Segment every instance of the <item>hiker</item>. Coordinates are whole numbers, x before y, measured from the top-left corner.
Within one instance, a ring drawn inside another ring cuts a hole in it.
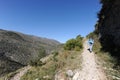
[[[92,50],[92,49],[94,42],[95,41],[91,38],[89,38],[88,43],[89,47],[88,51],[89,50],[91,54]]]

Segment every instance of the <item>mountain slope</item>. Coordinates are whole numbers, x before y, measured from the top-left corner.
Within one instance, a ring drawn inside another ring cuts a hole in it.
[[[0,76],[2,73],[6,73],[12,71],[10,70],[14,71],[12,69],[6,69],[6,67],[15,66],[15,69],[14,70],[18,67],[19,69],[18,64],[21,67],[28,64],[30,61],[31,60],[35,59],[36,58],[41,58],[47,55],[48,54],[57,47],[60,43],[57,41],[50,39],[39,37],[28,35],[23,34],[18,32],[10,31],[0,29]],[[10,65],[14,63],[18,65]],[[6,61],[2,60],[5,58]],[[8,66],[8,62],[10,62],[9,64]],[[4,70],[3,68],[4,66]]]

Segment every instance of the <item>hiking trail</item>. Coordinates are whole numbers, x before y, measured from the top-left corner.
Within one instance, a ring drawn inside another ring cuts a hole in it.
[[[90,53],[87,49],[88,49],[87,41],[85,41],[84,44],[84,49],[82,55],[81,53],[82,57],[82,65],[81,63],[82,67],[82,70],[76,72],[72,79],[73,80],[107,80],[106,76],[103,70],[102,71],[102,67],[99,65],[97,65],[95,56],[94,52]]]

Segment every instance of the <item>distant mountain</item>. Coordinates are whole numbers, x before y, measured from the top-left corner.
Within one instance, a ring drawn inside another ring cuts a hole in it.
[[[47,55],[48,54],[50,54],[52,50],[56,49],[57,47],[57,46],[61,43],[55,40],[51,39],[50,39],[39,37],[34,36],[30,35],[27,35],[22,33],[11,31],[4,30],[0,29],[0,75],[4,73],[11,72],[9,71],[13,71],[23,66],[28,64],[29,61],[35,58],[39,57],[41,58]]]

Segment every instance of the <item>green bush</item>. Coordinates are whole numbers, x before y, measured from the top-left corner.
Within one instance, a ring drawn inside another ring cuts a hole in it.
[[[39,47],[41,48],[37,51],[39,51],[38,58],[40,59],[46,56],[46,52],[44,48],[43,47]]]
[[[34,66],[41,66],[45,63],[41,63],[43,62],[38,59],[33,59],[35,60],[31,60],[29,63],[29,65]]]
[[[53,53],[52,51],[53,57],[53,61],[57,62],[58,61],[56,57],[59,53],[60,52],[55,51]]]
[[[56,56],[60,53],[58,51],[54,51],[51,53],[55,56]]]
[[[74,49],[76,44],[76,40],[75,39],[71,39],[67,41],[64,47],[65,50],[73,50]]]
[[[82,42],[83,36],[82,38],[79,34],[75,39],[71,39],[66,42],[64,46],[64,49],[67,50],[74,50],[78,51],[83,47]]]

